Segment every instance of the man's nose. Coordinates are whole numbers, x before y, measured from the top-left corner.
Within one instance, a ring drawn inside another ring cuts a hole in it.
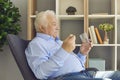
[[[57,24],[56,29],[56,30],[60,30],[60,28]]]

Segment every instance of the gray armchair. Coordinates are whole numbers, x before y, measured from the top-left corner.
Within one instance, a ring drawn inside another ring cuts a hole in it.
[[[11,50],[13,56],[19,68],[24,79],[25,80],[38,80],[34,75],[29,66],[28,65],[25,54],[25,50],[29,42],[28,40],[24,40],[15,35],[11,34],[8,34],[7,37],[8,43]],[[91,70],[96,71],[98,70],[95,68],[87,68],[87,70],[93,71]],[[101,79],[80,79],[83,80],[103,80]]]

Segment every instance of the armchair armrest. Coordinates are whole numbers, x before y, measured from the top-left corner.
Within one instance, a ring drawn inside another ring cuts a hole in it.
[[[96,68],[86,68],[86,71],[95,71],[93,72],[100,71]]]

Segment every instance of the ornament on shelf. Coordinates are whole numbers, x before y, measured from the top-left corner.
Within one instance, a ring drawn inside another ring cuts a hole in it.
[[[66,13],[69,15],[75,15],[76,10],[77,11],[75,7],[71,6],[70,6],[66,9]]]
[[[113,30],[114,29],[113,25],[108,23],[103,23],[105,24],[101,24],[99,25],[99,29],[100,29],[104,31],[104,39],[103,43],[105,44],[109,44],[108,32]]]

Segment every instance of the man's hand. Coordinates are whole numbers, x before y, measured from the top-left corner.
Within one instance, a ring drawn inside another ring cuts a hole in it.
[[[75,48],[75,42],[76,38],[75,35],[72,34],[68,36],[64,41],[62,45],[62,48],[68,52],[71,53]]]
[[[92,47],[92,43],[90,42],[85,43],[87,42],[83,42],[81,45],[80,50],[81,54],[86,55],[88,54]]]

